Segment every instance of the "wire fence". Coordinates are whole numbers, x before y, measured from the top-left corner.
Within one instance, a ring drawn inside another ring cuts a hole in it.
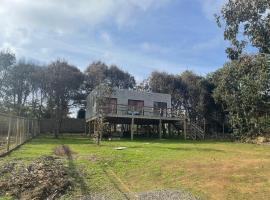
[[[12,150],[18,146],[24,143],[30,139],[36,136],[40,132],[39,128],[39,124],[37,119],[28,118],[16,116],[0,113],[0,155],[3,155]]]

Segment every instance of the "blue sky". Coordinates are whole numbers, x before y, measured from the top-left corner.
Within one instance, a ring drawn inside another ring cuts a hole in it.
[[[228,45],[223,39],[222,29],[217,27],[213,14],[218,10],[225,0],[79,0],[75,1],[71,0],[62,1],[48,0],[41,1],[31,0],[0,0],[0,49],[9,48],[15,52],[18,58],[32,59],[47,63],[58,58],[65,58],[71,63],[83,70],[93,61],[101,60],[109,64],[115,64],[134,75],[138,81],[143,80],[154,70],[177,74],[187,69],[192,70],[197,73],[203,75],[213,71],[222,66],[227,59],[225,49]]]

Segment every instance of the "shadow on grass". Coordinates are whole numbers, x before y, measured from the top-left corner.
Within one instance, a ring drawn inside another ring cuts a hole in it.
[[[117,190],[122,196],[121,200],[122,199],[128,199],[126,200],[130,199],[129,195],[122,190],[119,183],[117,182],[115,178],[110,175],[112,174],[109,174],[107,170],[103,167],[102,169],[104,173],[108,178],[113,185],[116,190],[117,188]]]
[[[66,157],[67,155],[68,162],[68,166],[70,173],[71,171],[71,176],[73,177],[75,181],[79,186],[82,194],[84,195],[89,193],[89,191],[86,183],[84,179],[83,174],[79,171],[78,171],[73,159],[72,154],[70,149],[65,149],[64,147],[65,153]]]

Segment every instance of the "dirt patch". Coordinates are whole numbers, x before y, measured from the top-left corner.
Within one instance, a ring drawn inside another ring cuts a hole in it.
[[[93,154],[89,156],[88,159],[89,161],[94,163],[100,161],[101,159],[97,156]]]
[[[59,145],[61,146],[57,146],[54,150],[54,154],[58,156],[63,156],[61,157],[66,156],[67,156],[68,159],[72,159],[73,158],[73,154],[74,154],[76,153],[72,151],[69,146],[65,145]]]
[[[67,169],[60,160],[54,157],[50,156],[45,156],[39,158],[28,165],[22,164],[7,163],[3,168],[6,169],[1,171],[2,174],[6,174],[4,178],[0,180],[0,195],[8,195],[12,196],[17,199],[33,199],[37,200],[42,199],[55,199],[66,193],[72,186],[72,180],[67,173]]]

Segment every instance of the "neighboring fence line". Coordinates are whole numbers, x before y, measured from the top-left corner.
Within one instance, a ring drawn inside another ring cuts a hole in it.
[[[22,117],[0,113],[0,155],[6,154],[7,153],[35,136],[39,133],[39,124],[37,119]]]
[[[84,133],[85,131],[85,119],[66,118],[61,120],[63,121],[62,122],[60,128],[60,133]],[[55,124],[55,119],[41,119],[40,124],[40,132],[43,133],[54,133],[55,129],[56,129]]]

